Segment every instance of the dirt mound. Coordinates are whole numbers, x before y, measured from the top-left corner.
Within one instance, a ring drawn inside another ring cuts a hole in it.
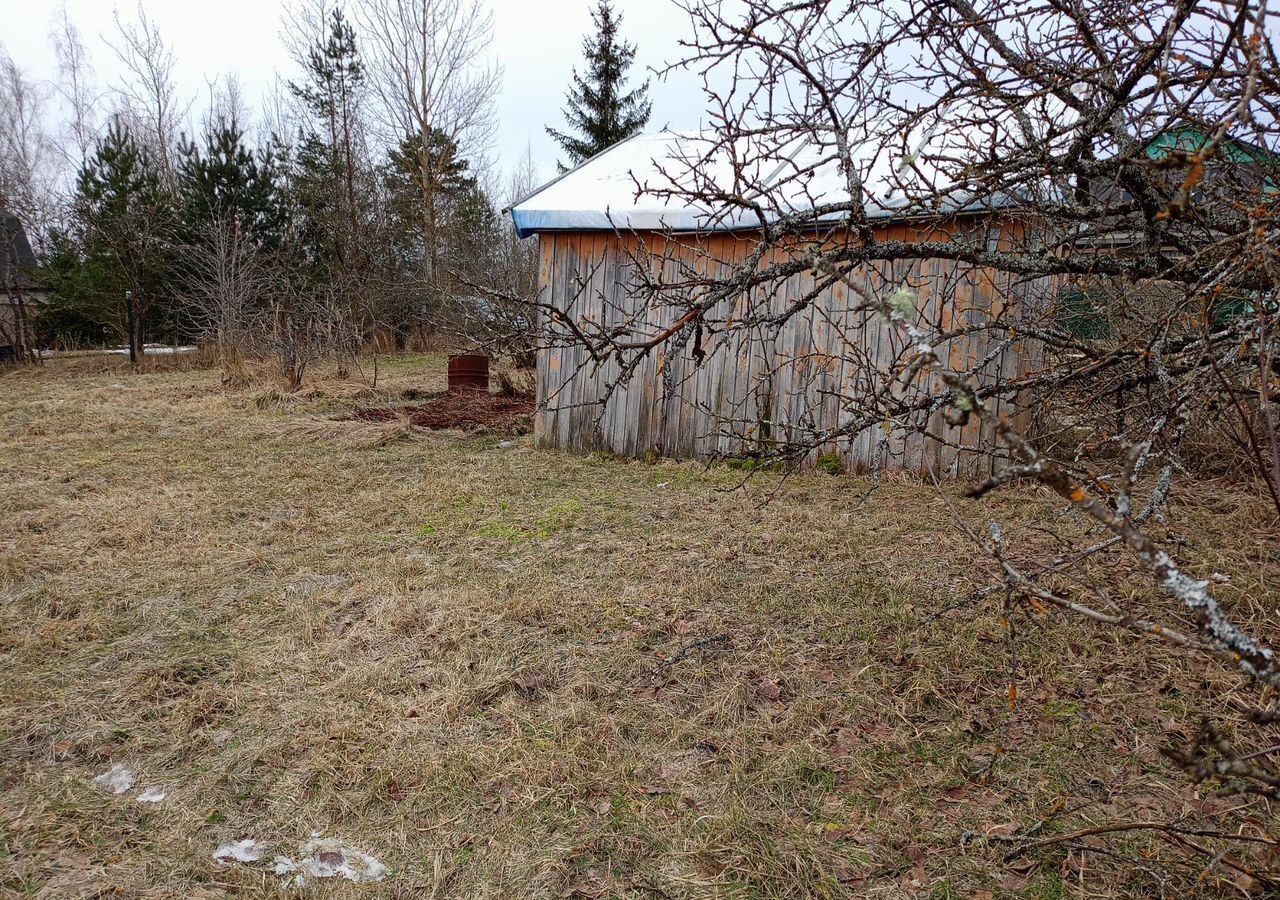
[[[353,418],[376,421],[383,421],[406,417],[416,426],[431,429],[456,428],[469,431],[482,429],[520,434],[530,433],[532,429],[532,415],[536,406],[533,394],[519,394],[503,396],[471,391],[453,393],[440,393],[424,403],[390,408],[385,407],[358,410]]]

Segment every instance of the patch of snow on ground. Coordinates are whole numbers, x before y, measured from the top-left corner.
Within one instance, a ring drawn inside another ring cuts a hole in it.
[[[331,878],[340,876],[355,883],[370,883],[380,881],[390,873],[390,869],[371,855],[345,845],[340,840],[314,837],[300,847],[300,859],[296,861],[287,857],[277,856],[274,861],[274,873],[283,876],[293,875],[295,884],[301,887],[305,882],[304,876],[316,878]]]
[[[137,802],[152,804],[161,802],[165,798],[166,794],[157,787],[151,786],[136,797]]]
[[[129,790],[134,782],[134,775],[129,769],[120,764],[115,764],[105,773],[94,778],[92,782],[95,786],[112,794],[119,795]]]
[[[128,355],[129,351],[128,347],[117,347],[113,348],[104,348],[64,351],[46,349],[38,351],[41,358],[51,358],[61,356]],[[193,352],[199,348],[192,346],[177,346],[147,343],[142,346],[144,355],[169,355]]]
[[[276,856],[273,861],[273,874],[283,877],[293,876],[291,882],[295,889],[303,889],[306,884],[305,876],[299,871],[297,863],[288,857]]]
[[[249,863],[259,861],[262,857],[262,850],[257,841],[249,837],[236,842],[224,844],[218,847],[212,855],[214,860],[220,864],[224,865],[234,862]]]
[[[311,839],[300,845],[298,859],[280,855],[274,857],[271,864],[271,872],[286,881],[286,886],[302,889],[310,878],[322,879],[340,877],[355,883],[371,883],[380,881],[390,874],[390,869],[372,855],[355,849],[336,839],[323,838],[313,831]],[[244,839],[240,841],[221,845],[213,854],[214,860],[222,866],[233,862],[254,863],[263,858],[263,847],[255,839]]]

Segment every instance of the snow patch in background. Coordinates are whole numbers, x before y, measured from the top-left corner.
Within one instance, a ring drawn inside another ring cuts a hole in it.
[[[153,786],[148,788],[137,796],[136,800],[140,803],[151,804],[158,803],[165,799],[166,794],[157,787]]]
[[[128,347],[62,351],[46,349],[38,351],[41,358],[51,358],[62,356],[128,355],[129,351]],[[177,354],[193,352],[199,348],[195,346],[177,346],[158,344],[143,344],[143,354],[152,356]]]

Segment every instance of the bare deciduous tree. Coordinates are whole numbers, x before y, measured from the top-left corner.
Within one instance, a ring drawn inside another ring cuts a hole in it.
[[[492,41],[492,15],[476,0],[363,0],[358,9],[369,52],[371,83],[378,96],[380,113],[391,144],[413,137],[420,175],[415,180],[422,192],[422,226],[433,279],[440,268],[437,188],[446,175],[436,168],[452,161],[433,151],[440,137],[465,157],[475,159],[492,137],[494,125],[493,105],[501,82],[501,70],[483,58]]]
[[[538,247],[536,242],[522,239],[509,219],[504,223],[500,241],[488,270],[482,275],[457,271],[456,275],[469,291],[470,296],[460,304],[458,328],[461,337],[471,345],[508,357],[520,368],[532,368],[536,363],[536,353],[540,338],[538,326]],[[504,191],[507,208],[530,194],[539,184],[531,147],[527,147],[512,171]]]
[[[254,345],[263,329],[261,313],[274,286],[269,262],[249,233],[228,215],[211,219],[201,233],[198,242],[184,249],[184,283],[198,317],[202,335],[216,347],[225,370],[236,366],[241,355],[257,349]]]
[[[7,208],[22,220],[32,242],[39,246],[51,221],[55,199],[53,160],[53,144],[45,130],[43,108],[47,95],[40,85],[27,77],[14,61],[0,47],[0,208]]]
[[[136,22],[125,22],[117,9],[114,14],[117,33],[116,42],[108,42],[124,67],[125,77],[119,89],[125,107],[134,112],[145,126],[144,138],[156,154],[163,171],[173,172],[174,152],[182,123],[190,109],[191,101],[180,98],[175,73],[176,59],[172,46],[165,42],[157,24],[149,18],[143,4],[139,2],[136,11]]]
[[[49,38],[58,66],[56,88],[66,107],[63,155],[68,163],[75,166],[83,165],[91,153],[97,134],[97,106],[100,96],[94,85],[94,73],[79,30],[71,20],[65,0],[55,10]]]

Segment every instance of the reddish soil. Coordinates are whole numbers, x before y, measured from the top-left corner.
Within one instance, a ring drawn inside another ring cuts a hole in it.
[[[482,429],[520,434],[531,433],[535,400],[532,394],[502,396],[472,391],[461,391],[456,393],[439,394],[425,403],[391,408],[374,408],[359,410],[354,414],[355,418],[378,421],[408,417],[415,426],[432,429],[456,428],[471,431]]]

